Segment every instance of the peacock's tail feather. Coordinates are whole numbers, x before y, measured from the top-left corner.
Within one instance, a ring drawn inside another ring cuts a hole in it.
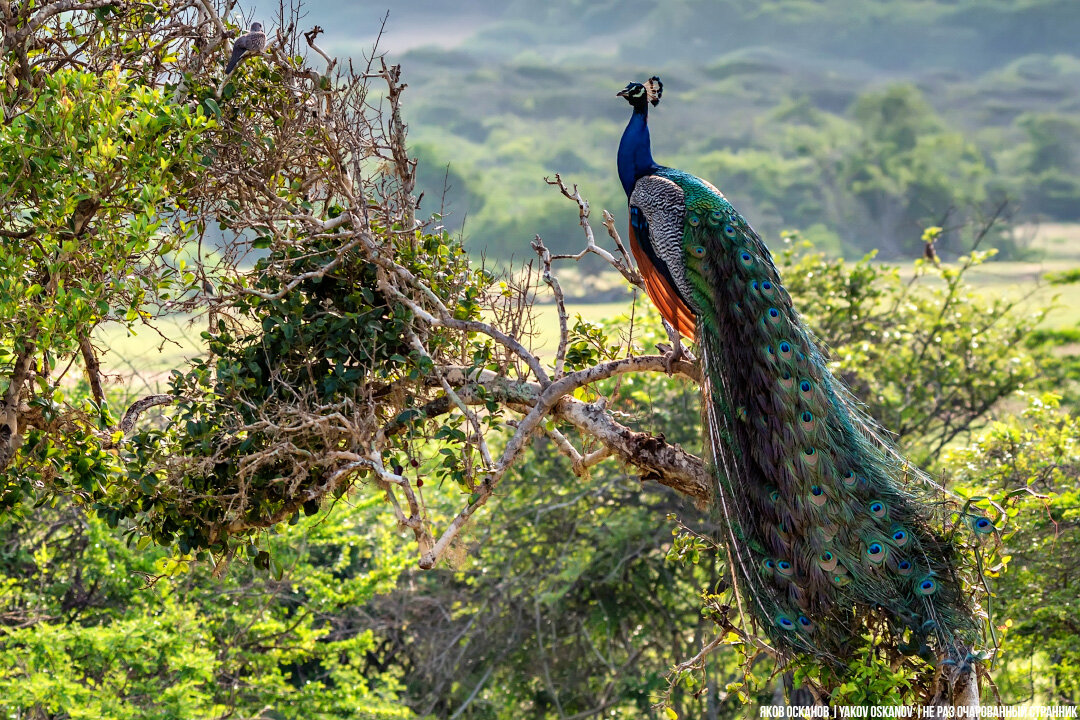
[[[827,366],[816,339],[795,310],[763,241],[714,187],[686,173],[661,168],[657,175],[676,184],[685,198],[680,268],[673,278],[693,306],[704,373],[704,415],[718,486],[717,498],[741,606],[763,626],[780,648],[806,651],[841,659],[864,618],[880,618],[898,636],[910,629],[909,649],[927,655],[965,653],[975,629],[952,566],[950,546],[935,534],[922,483],[912,481],[918,473],[887,444]]]

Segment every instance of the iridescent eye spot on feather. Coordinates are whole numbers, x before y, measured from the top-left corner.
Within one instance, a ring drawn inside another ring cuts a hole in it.
[[[789,371],[784,371],[781,375],[779,382],[786,390],[790,390],[794,384],[794,379]]]
[[[790,343],[786,341],[782,341],[779,345],[780,355],[785,359],[791,359],[793,349]]]
[[[772,298],[774,295],[774,287],[770,281],[767,280],[761,283],[761,294],[768,298]]]
[[[754,265],[753,256],[749,252],[743,251],[739,257],[741,264],[746,268],[750,268]]]
[[[769,308],[767,314],[767,318],[768,322],[775,326],[779,325],[781,319],[781,315],[780,311],[776,308]]]
[[[994,524],[987,518],[983,517],[978,517],[973,523],[973,528],[977,533],[986,534],[993,532],[995,528]]]
[[[723,231],[724,235],[730,239],[734,239],[736,235],[736,230],[733,225],[729,223],[724,226]]]
[[[724,220],[724,215],[722,211],[712,211],[709,217],[709,223],[714,225],[718,224]]]
[[[867,547],[866,554],[868,559],[875,564],[880,564],[886,557],[886,547],[880,543],[875,541],[870,543]]]
[[[794,622],[788,617],[784,615],[779,615],[775,621],[778,627],[784,630],[794,630],[796,626]]]
[[[845,574],[833,574],[831,579],[834,585],[838,587],[843,587],[847,585],[851,582],[851,578]]]
[[[829,551],[825,551],[818,557],[817,561],[820,568],[825,572],[831,572],[836,569],[838,563],[837,559],[833,553]]]
[[[811,488],[810,502],[814,505],[819,507],[824,506],[827,500],[827,496],[824,494],[824,490],[818,485],[813,485]]]
[[[880,501],[873,501],[869,504],[868,508],[871,514],[872,515],[877,518],[884,518],[887,513],[887,509],[884,503]]]
[[[910,538],[909,534],[903,527],[894,527],[891,534],[894,544],[898,547],[902,547],[907,544]]]
[[[913,566],[911,562],[905,559],[898,561],[896,567],[897,571],[901,576],[905,576],[910,575],[913,569]]]
[[[775,569],[775,562],[771,559],[765,559],[761,564],[763,570],[767,573],[771,574]]]
[[[812,389],[812,385],[809,381],[804,379],[800,383],[800,391],[805,395],[811,394]]]
[[[689,224],[693,227],[698,227],[700,224],[700,219],[694,215],[689,215],[688,220]]]
[[[924,596],[932,595],[937,589],[937,584],[931,577],[926,576],[916,584],[916,592]]]
[[[779,491],[774,490],[770,494],[770,499],[773,504],[779,503],[780,496]]]
[[[694,246],[691,251],[692,255],[699,259],[704,258],[706,253],[706,249],[702,246]]]
[[[782,575],[787,576],[791,576],[794,571],[792,565],[789,561],[781,560],[776,563],[776,568],[778,572]]]
[[[813,627],[813,623],[804,615],[800,615],[798,618],[798,622],[801,627],[805,630],[809,630]]]
[[[851,470],[847,470],[842,477],[842,481],[846,486],[851,487],[855,485],[856,481],[856,476]]]

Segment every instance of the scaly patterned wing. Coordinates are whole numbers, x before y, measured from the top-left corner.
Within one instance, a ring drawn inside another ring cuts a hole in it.
[[[653,176],[646,176],[637,182],[630,199],[630,245],[650,298],[664,319],[681,334],[691,340],[695,340],[695,324],[694,315],[688,303],[689,293],[683,272],[682,247],[682,232],[685,209],[682,190],[671,181]]]

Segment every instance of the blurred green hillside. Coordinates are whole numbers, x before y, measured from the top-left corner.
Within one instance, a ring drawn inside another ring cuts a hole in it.
[[[528,242],[537,231],[556,249],[571,249],[579,244],[574,215],[542,179],[556,171],[580,185],[595,206],[612,209],[623,225],[625,200],[615,177],[614,154],[629,108],[613,95],[628,81],[659,73],[665,82],[664,100],[652,117],[656,159],[712,179],[764,234],[795,227],[831,250],[852,253],[877,247],[888,258],[918,252],[920,231],[926,224],[959,225],[1008,199],[1017,220],[1080,220],[1080,50],[1080,4],[1072,0],[638,0],[506,2],[402,0],[393,4],[381,48],[402,64],[410,86],[407,110],[425,192],[424,209],[433,213],[445,205],[447,226],[463,228],[471,248],[497,258],[528,256]],[[387,0],[314,0],[304,21],[327,27],[330,49],[358,58],[371,48]],[[1023,256],[1025,249],[1000,236],[1004,256]],[[946,254],[964,245],[954,232],[944,238]]]

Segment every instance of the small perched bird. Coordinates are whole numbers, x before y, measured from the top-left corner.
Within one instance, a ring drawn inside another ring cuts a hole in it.
[[[976,628],[951,560],[951,545],[934,532],[926,493],[916,479],[923,477],[896,452],[838,379],[832,375],[814,335],[799,316],[762,239],[715,186],[688,173],[658,165],[652,158],[648,114],[660,101],[664,85],[655,76],[644,83],[631,82],[619,94],[633,109],[617,151],[618,174],[629,201],[629,240],[650,298],[671,327],[697,343],[702,363],[703,416],[722,530],[739,606],[765,630],[781,651],[802,651],[840,665],[869,625],[887,629],[900,653],[967,663]],[[991,520],[972,514],[967,520],[976,533],[994,532]]]
[[[266,37],[261,23],[253,22],[248,33],[240,37],[235,41],[230,59],[225,69],[226,75],[230,74],[244,57],[249,54],[256,54],[262,51],[266,44]]]

